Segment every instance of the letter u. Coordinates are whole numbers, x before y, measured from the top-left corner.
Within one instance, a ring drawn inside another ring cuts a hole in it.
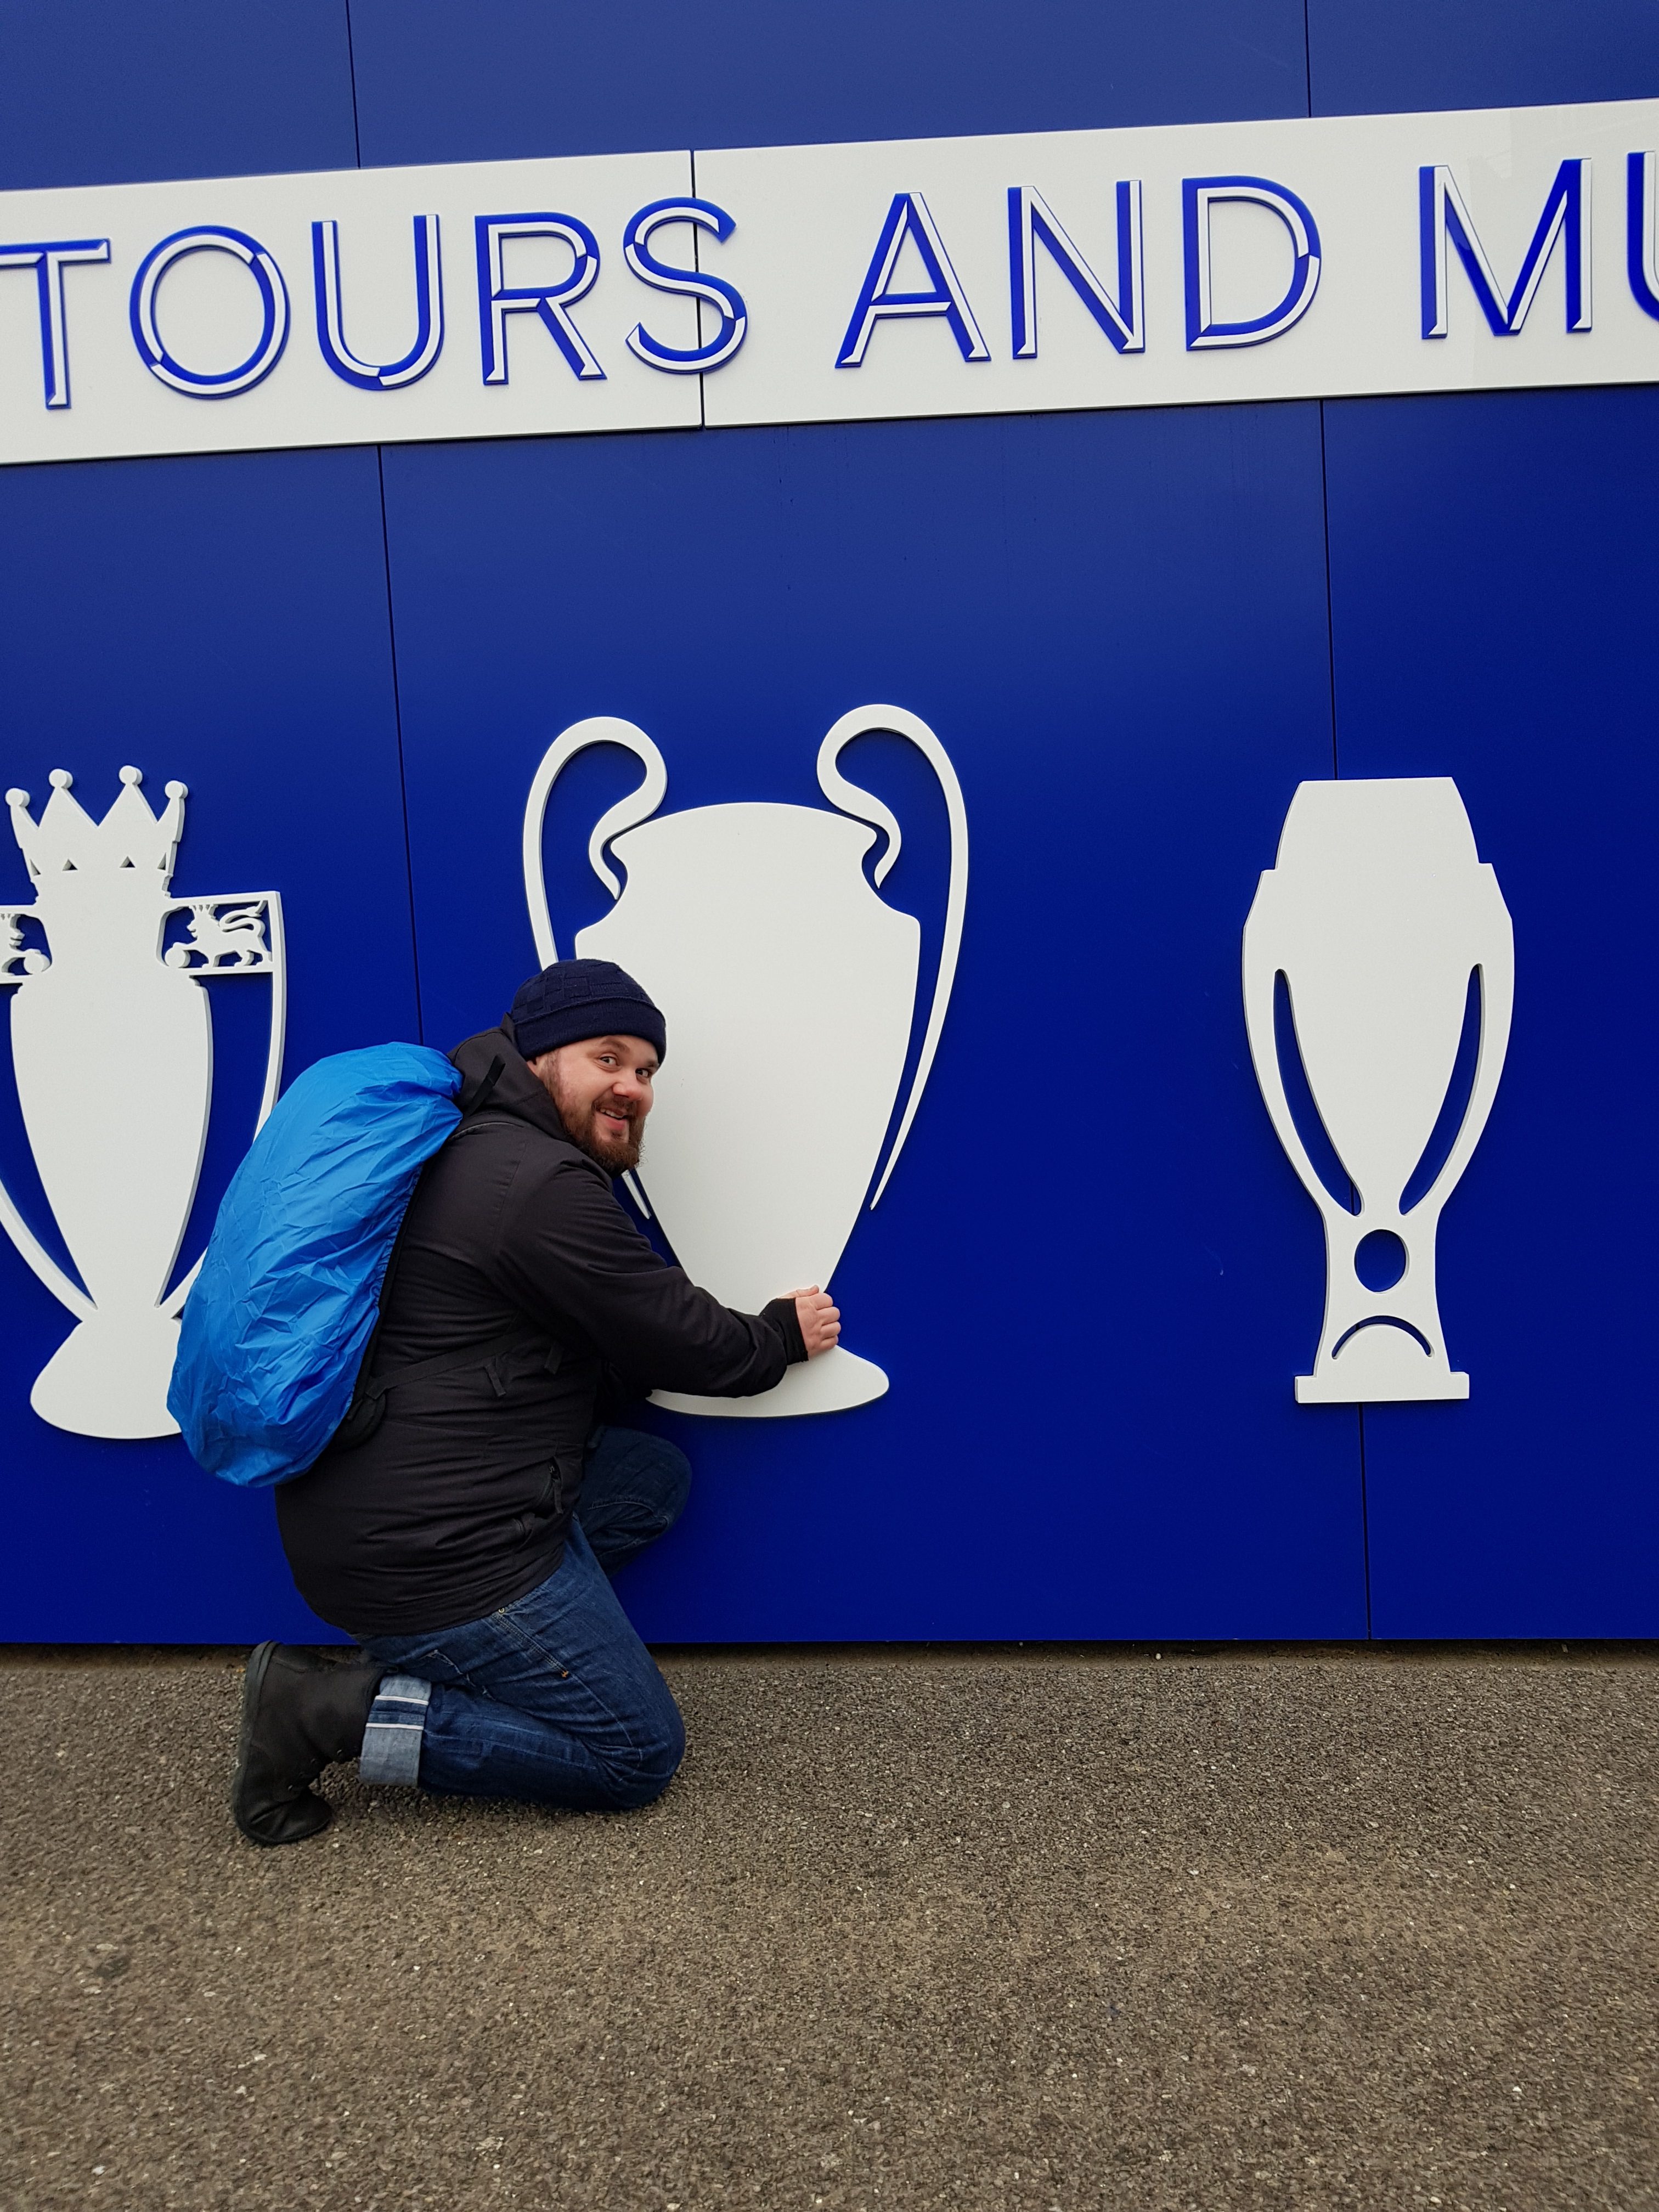
[[[337,222],[331,219],[313,222],[312,228],[316,316],[319,343],[325,361],[337,375],[361,390],[382,391],[400,388],[419,380],[434,365],[442,348],[444,329],[439,217],[422,215],[413,217],[414,259],[416,302],[416,331],[413,346],[400,360],[383,365],[362,361],[348,346],[343,330]]]

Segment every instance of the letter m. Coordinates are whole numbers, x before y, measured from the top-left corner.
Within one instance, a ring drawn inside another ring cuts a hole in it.
[[[1504,295],[1449,167],[1424,165],[1419,171],[1422,337],[1443,339],[1449,331],[1448,243],[1455,248],[1493,334],[1515,336],[1522,329],[1558,238],[1564,241],[1566,331],[1572,333],[1591,329],[1590,161],[1568,158],[1560,163],[1512,290]]]

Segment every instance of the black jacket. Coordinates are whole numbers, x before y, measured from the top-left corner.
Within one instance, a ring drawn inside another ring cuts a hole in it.
[[[308,1472],[275,1492],[281,1535],[301,1594],[322,1618],[359,1635],[414,1635],[483,1616],[532,1589],[559,1565],[605,1369],[635,1395],[655,1386],[731,1397],[769,1389],[805,1353],[792,1301],[776,1299],[757,1317],[732,1312],[659,1256],[617,1202],[609,1176],[568,1138],[550,1098],[501,1029],[467,1040],[451,1057],[474,1085],[499,1056],[505,1067],[488,1100],[424,1169],[404,1219],[371,1354],[377,1379],[392,1378],[382,1425],[358,1449],[331,1448]],[[479,1346],[478,1360],[396,1388],[398,1369]]]

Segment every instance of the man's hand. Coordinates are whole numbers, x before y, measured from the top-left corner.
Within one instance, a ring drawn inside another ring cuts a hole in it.
[[[808,1358],[836,1346],[840,1334],[840,1314],[829,1295],[815,1285],[793,1293],[799,1323]]]

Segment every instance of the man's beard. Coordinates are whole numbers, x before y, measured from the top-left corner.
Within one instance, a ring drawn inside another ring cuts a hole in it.
[[[611,1110],[627,1119],[629,1135],[621,1142],[600,1133],[597,1127],[598,1105],[581,1108],[554,1091],[554,1102],[569,1140],[609,1174],[616,1176],[636,1168],[641,1154],[642,1135],[635,1109],[625,1103],[613,1104]]]

